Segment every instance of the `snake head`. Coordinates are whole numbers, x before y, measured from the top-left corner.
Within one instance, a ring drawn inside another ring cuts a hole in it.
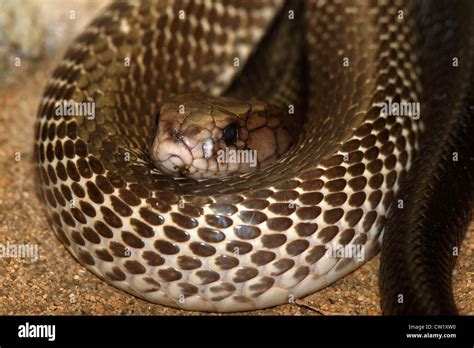
[[[169,174],[185,176],[197,179],[235,175],[255,170],[263,165],[272,161],[285,151],[290,146],[290,138],[278,117],[270,114],[269,109],[264,103],[241,101],[225,97],[216,98],[197,95],[178,95],[171,99],[161,107],[157,131],[150,148],[150,157],[157,168]]]

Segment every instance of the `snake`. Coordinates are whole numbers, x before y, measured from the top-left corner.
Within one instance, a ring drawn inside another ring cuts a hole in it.
[[[220,177],[240,174],[251,171],[261,169],[283,155],[290,145],[296,134],[291,135],[284,123],[282,118],[277,116],[278,111],[270,108],[265,103],[243,101],[222,97],[214,99],[207,96],[191,95],[179,95],[172,98],[168,103],[164,104],[159,113],[159,127],[150,147],[150,157],[156,167],[166,173],[198,179],[209,177]]]
[[[442,308],[441,299],[449,296],[453,257],[444,253],[463,239],[459,235],[469,220],[466,212],[450,227],[439,227],[446,238],[435,237],[433,220],[455,214],[439,201],[452,196],[452,202],[466,205],[447,184],[431,185],[448,171],[446,145],[452,146],[461,160],[451,163],[463,184],[460,194],[469,192],[469,147],[460,147],[472,127],[472,35],[472,6],[467,2],[438,2],[401,0],[215,1],[129,1],[113,2],[73,41],[48,81],[38,110],[34,150],[38,193],[44,203],[47,219],[56,236],[79,262],[110,285],[150,302],[188,310],[227,312],[255,310],[290,302],[326,287],[362,265],[382,249],[382,307],[386,314],[416,311],[420,313],[456,312],[454,303]],[[241,172],[241,166],[220,167],[209,161],[216,143],[236,144],[237,137],[243,141],[255,131],[253,140],[265,149],[270,140],[265,164]],[[159,154],[158,145],[163,137],[168,149],[186,143],[189,161]],[[440,265],[431,268],[419,261],[418,255]],[[428,272],[432,277],[421,286],[419,279]],[[288,134],[280,134],[280,123],[287,126]],[[436,201],[428,201],[430,190]],[[436,287],[436,280],[447,286]],[[413,188],[421,190],[413,197]]]

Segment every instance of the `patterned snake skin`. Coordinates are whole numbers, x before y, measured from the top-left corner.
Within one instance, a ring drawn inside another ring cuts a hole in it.
[[[411,1],[310,1],[289,3],[266,1],[165,1],[115,2],[75,40],[49,81],[39,109],[35,148],[40,191],[45,202],[49,223],[65,246],[85,267],[112,285],[151,302],[184,309],[208,311],[239,311],[263,308],[287,302],[323,288],[360,266],[378,252],[386,213],[415,154],[423,122],[408,116],[382,116],[381,102],[414,102],[420,101],[420,65],[416,47],[418,39]],[[202,93],[251,97],[285,106],[292,105],[306,114],[306,123],[300,127],[300,140],[281,158],[263,170],[234,177],[196,180],[176,177],[154,170],[148,155],[149,140],[155,128],[155,119],[162,103],[174,93]],[[95,102],[95,118],[56,116],[56,105],[64,100],[77,103]],[[336,252],[345,246],[361,247],[363,257],[343,257]]]

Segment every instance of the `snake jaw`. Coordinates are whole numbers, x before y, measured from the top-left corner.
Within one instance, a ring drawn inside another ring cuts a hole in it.
[[[157,168],[160,168],[164,171],[171,174],[177,173],[186,174],[193,161],[193,156],[187,145],[174,134],[172,136],[162,140],[157,138],[155,138],[150,150],[150,156]]]

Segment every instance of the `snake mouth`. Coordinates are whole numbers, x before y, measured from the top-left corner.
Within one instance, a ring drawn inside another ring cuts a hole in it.
[[[185,164],[181,158],[181,157],[175,155],[168,157],[168,160],[176,171],[180,173],[186,173],[188,170],[189,172],[189,166]]]
[[[171,174],[179,174],[183,175],[188,172],[193,160],[193,156],[188,147],[182,140],[176,139],[174,136],[161,141],[155,140],[151,148],[151,156],[157,168],[161,168],[165,172]]]

